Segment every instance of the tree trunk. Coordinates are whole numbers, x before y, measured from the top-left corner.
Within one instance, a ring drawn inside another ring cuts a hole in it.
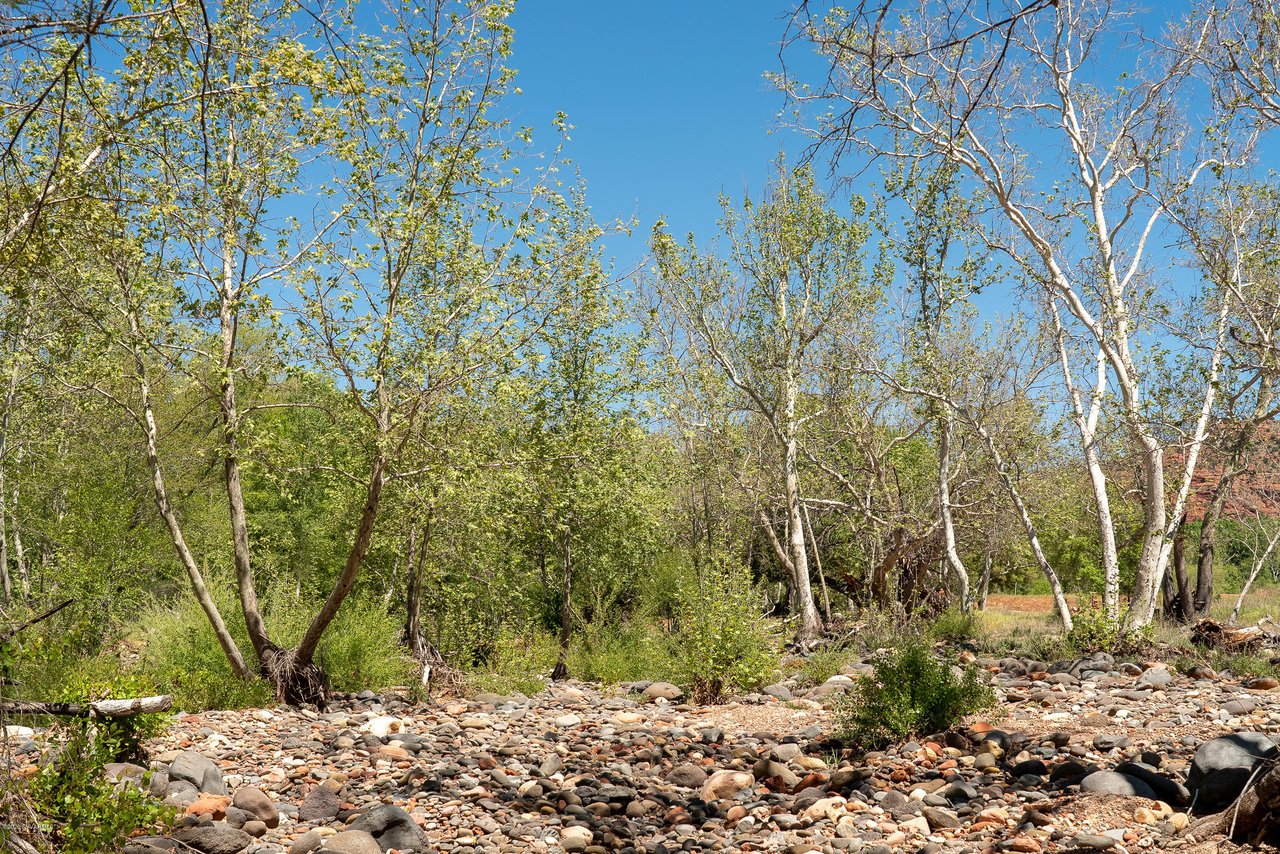
[[[1280,526],[1269,537],[1263,553],[1255,559],[1249,575],[1238,596],[1228,623],[1233,626],[1237,623],[1243,603],[1254,582],[1280,540]]]
[[[1145,485],[1143,497],[1144,515],[1142,534],[1142,547],[1139,558],[1133,593],[1125,624],[1128,629],[1137,629],[1147,626],[1153,621],[1158,602],[1158,596],[1172,549],[1172,541],[1166,539],[1167,512],[1164,479],[1163,449],[1153,437],[1143,437],[1142,456]]]
[[[982,424],[971,418],[969,423],[984,441],[995,465],[998,476],[1016,510],[1035,559],[1050,584],[1054,601],[1064,632],[1070,633],[1073,627],[1073,621],[1063,587],[1060,580],[1045,554],[1029,510],[1013,477],[992,435]]]
[[[220,382],[220,411],[224,448],[224,481],[228,504],[238,594],[247,631],[260,665],[279,651],[269,637],[261,612],[252,565],[245,504],[241,484],[239,433],[239,417],[235,382],[239,292],[235,284],[235,259],[238,243],[234,213],[229,204],[225,214],[222,242],[222,281],[219,288],[219,320],[221,344]],[[235,142],[233,137],[228,146],[226,165],[229,173],[235,169]]]
[[[813,552],[820,585],[823,607],[823,617],[829,625],[831,621],[831,609],[829,592],[822,566],[821,557],[816,538],[816,533],[812,525],[807,505],[802,505],[805,525],[809,533],[810,542]]]
[[[950,494],[950,483],[951,447],[954,424],[950,407],[946,406],[945,414],[940,418],[939,431],[939,472],[938,479],[939,501],[945,549],[945,559],[949,569],[956,578],[961,611],[966,613],[971,609],[968,572],[958,552]]]
[[[789,553],[794,571],[793,578],[796,609],[800,617],[800,624],[797,634],[797,641],[811,640],[820,633],[822,625],[815,603],[810,582],[807,551],[800,502],[796,441],[793,435],[786,443],[784,459],[784,486],[788,517],[788,541]]]
[[[29,566],[18,520],[18,510],[20,502],[19,486],[15,485],[13,491],[11,520],[13,531],[14,554],[18,575],[21,594],[24,601],[31,601],[31,579]]]
[[[1246,466],[1248,452],[1263,415],[1269,411],[1272,399],[1270,378],[1264,375],[1261,379],[1253,416],[1240,430],[1231,448],[1202,519],[1194,596],[1188,605],[1190,619],[1201,619],[1208,616],[1213,602],[1214,569],[1219,521],[1223,515],[1236,479]]]
[[[11,604],[12,594],[12,582],[9,565],[9,555],[7,521],[7,508],[4,471],[4,462],[0,458],[0,595],[3,606],[7,608]],[[4,441],[0,439],[0,445]]]
[[[978,611],[985,611],[987,606],[990,582],[993,570],[994,558],[993,553],[988,550],[984,556],[984,563],[982,572],[980,577],[977,607]]]
[[[408,541],[406,549],[406,616],[402,641],[415,659],[421,660],[427,650],[427,643],[421,628],[422,576],[431,535],[433,508],[428,510],[426,521],[421,530],[414,523],[410,524]]]
[[[17,387],[19,375],[18,352],[22,349],[31,321],[31,314],[28,310],[14,347],[13,356],[14,361],[10,373],[3,413],[0,417],[0,594],[6,607],[10,604],[12,597],[12,577],[10,572],[7,521],[8,512],[5,473],[9,448],[9,426],[17,396]]]
[[[1190,591],[1186,565],[1185,530],[1185,517],[1178,523],[1173,546],[1172,573],[1166,573],[1165,584],[1167,593],[1172,593],[1172,598],[1167,598],[1167,608],[1170,619],[1184,624],[1191,623]]]
[[[338,581],[308,628],[297,648],[292,652],[290,669],[313,667],[313,659],[323,634],[336,616],[341,606],[353,588],[368,552],[380,508],[380,503],[386,478],[386,461],[380,450],[375,452],[366,493],[366,499],[350,550]]]
[[[572,626],[571,601],[572,585],[571,534],[567,527],[561,534],[561,623],[558,641],[559,651],[558,659],[552,674],[553,681],[560,681],[569,677],[567,666],[567,658]]]
[[[1095,355],[1096,375],[1088,410],[1076,385],[1066,347],[1065,333],[1057,307],[1057,297],[1051,295],[1048,299],[1048,306],[1054,329],[1060,365],[1072,407],[1073,419],[1076,425],[1094,502],[1101,547],[1104,576],[1103,608],[1111,621],[1119,621],[1119,563],[1114,521],[1111,513],[1105,473],[1098,453],[1097,442],[1098,424],[1107,387],[1107,363],[1103,349],[1099,347]],[[1064,626],[1071,621],[1068,614],[1064,619]]]
[[[152,478],[153,499],[166,526],[178,557],[186,573],[194,595],[209,621],[236,677],[247,680],[252,679],[253,675],[228,629],[206,585],[186,541],[176,514],[171,505],[159,458],[158,433],[151,401],[151,392],[142,353],[137,349],[142,338],[136,314],[129,312],[130,331],[134,340],[132,348],[142,411],[141,425],[145,433],[147,462]]]

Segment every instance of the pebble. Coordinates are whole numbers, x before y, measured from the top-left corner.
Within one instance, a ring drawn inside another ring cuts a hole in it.
[[[1201,681],[1168,669],[1096,655],[1058,663],[971,656],[974,666],[988,674],[1003,701],[996,726],[976,719],[949,733],[921,733],[916,740],[861,756],[830,739],[828,704],[852,685],[861,665],[815,686],[792,676],[721,708],[689,706],[677,685],[636,682],[616,690],[576,682],[551,685],[532,696],[487,695],[416,705],[390,694],[338,698],[324,714],[279,708],[182,716],[149,745],[155,779],[165,774],[166,795],[195,805],[186,834],[205,846],[244,846],[224,854],[315,854],[320,851],[430,850],[453,854],[561,854],[675,854],[747,850],[831,854],[1051,852],[1124,846],[1125,850],[1176,845],[1189,820],[1178,801],[1196,750],[1211,738],[1241,730],[1280,732],[1280,691],[1247,690],[1240,680]],[[119,780],[140,776],[121,766]]]

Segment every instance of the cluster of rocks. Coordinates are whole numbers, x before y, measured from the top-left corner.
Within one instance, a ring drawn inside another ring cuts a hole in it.
[[[1280,692],[1096,655],[1054,665],[1022,659],[977,659],[1003,697],[996,727],[984,722],[863,756],[849,754],[833,739],[817,697],[788,701],[766,692],[748,702],[709,708],[684,704],[678,688],[663,683],[630,685],[615,693],[580,684],[553,685],[536,697],[487,695],[420,708],[367,694],[324,712],[282,709],[179,716],[165,736],[152,743],[151,791],[183,810],[181,826],[168,837],[133,840],[131,854],[192,849],[206,854],[424,851],[462,853],[523,851],[668,854],[687,851],[886,852],[1116,850],[1189,847],[1188,814],[1219,809],[1236,796],[1256,766],[1276,754],[1269,733],[1280,729]],[[141,783],[144,768],[113,765],[113,776]]]

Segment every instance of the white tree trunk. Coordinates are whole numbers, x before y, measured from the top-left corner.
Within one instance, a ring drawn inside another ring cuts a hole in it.
[[[944,541],[946,562],[950,570],[956,577],[961,610],[967,613],[971,607],[969,577],[968,572],[958,552],[950,495],[951,461],[951,447],[954,426],[952,412],[949,405],[944,405],[945,414],[940,418],[938,450],[939,455],[938,480],[939,500]]]
[[[1249,575],[1238,596],[1228,623],[1233,626],[1237,624],[1243,603],[1252,586],[1280,539],[1280,527],[1277,527],[1270,535],[1263,553],[1255,559]]]

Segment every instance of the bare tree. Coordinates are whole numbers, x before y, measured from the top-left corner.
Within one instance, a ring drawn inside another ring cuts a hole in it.
[[[1073,353],[1063,346],[1064,383],[1076,415],[1081,451],[1098,499],[1099,534],[1104,544],[1115,541],[1115,524],[1103,502],[1096,436],[1098,422],[1113,417],[1123,428],[1140,467],[1141,549],[1127,623],[1135,628],[1150,622],[1199,455],[1211,424],[1228,318],[1220,300],[1202,360],[1200,393],[1192,411],[1173,418],[1161,410],[1150,365],[1138,343],[1151,324],[1153,276],[1149,246],[1172,226],[1167,213],[1215,171],[1244,160],[1250,140],[1220,125],[1212,138],[1196,133],[1186,111],[1199,92],[1197,47],[1212,35],[1205,21],[1177,46],[1142,40],[1122,26],[1124,16],[1104,0],[1063,0],[1000,26],[994,12],[976,3],[920,0],[894,17],[892,28],[834,11],[806,22],[804,37],[828,63],[829,75],[818,89],[784,76],[783,83],[801,112],[824,110],[809,127],[819,144],[837,156],[930,158],[952,162],[991,199],[994,210],[986,228],[989,241],[1043,290],[1066,343],[1080,342],[1092,374],[1088,398],[1075,379]],[[1127,42],[1137,63],[1123,80],[1099,77],[1098,54]],[[1166,487],[1166,454],[1171,442],[1186,450],[1171,488]],[[958,15],[974,22],[975,37],[955,44],[948,36]],[[1187,426],[1174,440],[1165,428],[1172,420]],[[1107,548],[1108,577],[1119,575]]]

